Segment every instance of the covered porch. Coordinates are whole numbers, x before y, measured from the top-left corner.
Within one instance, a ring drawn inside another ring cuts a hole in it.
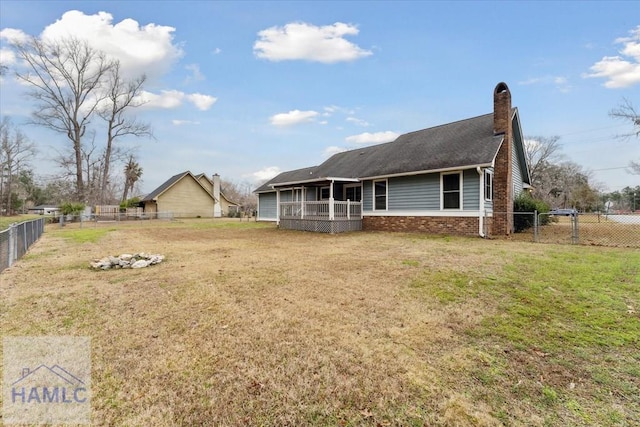
[[[317,181],[302,183],[292,183],[276,187],[277,215],[277,222],[280,228],[285,229],[331,233],[358,231],[362,229],[362,204],[361,199],[362,191],[360,183],[355,180],[322,179]]]

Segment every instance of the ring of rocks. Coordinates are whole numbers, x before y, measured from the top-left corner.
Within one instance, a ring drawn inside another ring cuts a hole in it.
[[[160,263],[165,259],[164,255],[156,254],[148,254],[141,252],[142,253],[130,254],[122,254],[118,256],[110,256],[99,259],[95,259],[90,264],[90,268],[98,270],[121,269],[129,269],[127,268],[135,269],[148,267]]]

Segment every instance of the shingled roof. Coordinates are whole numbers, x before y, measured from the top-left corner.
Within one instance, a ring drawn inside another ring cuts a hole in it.
[[[283,172],[254,191],[259,192],[270,191],[274,185],[288,183],[318,181],[328,178],[361,179],[433,171],[491,165],[497,154],[504,136],[494,134],[493,113],[400,135],[395,141],[339,153],[334,155],[318,166]],[[516,108],[511,112],[515,114]]]

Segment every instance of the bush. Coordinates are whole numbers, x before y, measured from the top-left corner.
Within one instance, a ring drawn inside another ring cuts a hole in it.
[[[514,212],[533,213],[530,215],[514,214],[514,224],[515,232],[521,232],[533,226],[534,224],[534,219],[533,212],[537,211],[538,214],[549,212],[550,208],[548,204],[540,200],[534,199],[530,194],[525,192],[520,194],[514,201]],[[549,220],[549,215],[539,215],[540,225],[546,225]]]
[[[120,203],[119,207],[123,210],[127,208],[139,207],[140,203],[140,199],[138,197],[134,197]]]
[[[62,214],[65,215],[77,215],[81,214],[84,210],[86,206],[82,203],[67,202],[60,205],[60,209]]]

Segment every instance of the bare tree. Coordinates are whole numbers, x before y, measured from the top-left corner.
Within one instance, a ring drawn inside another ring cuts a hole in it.
[[[113,68],[114,63],[107,58],[104,53],[97,51],[90,47],[87,41],[69,38],[53,42],[48,42],[32,37],[28,42],[15,44],[15,49],[18,56],[27,66],[27,72],[17,72],[17,77],[32,88],[28,94],[36,103],[33,115],[33,123],[65,135],[72,144],[74,155],[76,190],[76,197],[83,201],[85,195],[85,189],[83,173],[82,140],[88,125],[101,100],[101,93],[104,76]]]
[[[617,107],[611,110],[609,114],[612,118],[621,120],[626,121],[630,121],[632,125],[632,131],[624,134],[619,135],[618,137],[623,138],[636,137],[636,138],[640,137],[640,115],[635,109],[631,101],[624,97],[622,103]]]
[[[133,80],[125,81],[121,75],[119,62],[115,62],[114,66],[108,71],[108,90],[105,100],[105,106],[99,109],[99,116],[107,122],[107,136],[100,190],[100,202],[104,204],[109,184],[109,176],[114,142],[121,137],[130,136],[140,137],[145,136],[153,137],[150,125],[136,120],[136,118],[125,114],[130,110],[143,104],[139,97],[146,79],[145,75]]]
[[[222,189],[224,194],[231,202],[239,204],[241,209],[246,212],[250,212],[256,209],[257,205],[257,196],[252,191],[252,185],[245,181],[237,183],[232,181],[223,180],[222,183]]]
[[[640,138],[640,114],[635,109],[631,101],[624,97],[622,103],[617,107],[611,110],[609,114],[612,118],[621,120],[631,122],[632,126],[632,131],[617,136],[620,138],[629,138],[633,137]],[[632,174],[640,175],[640,161],[630,161],[629,167]]]
[[[122,200],[123,202],[127,200],[129,192],[132,191],[137,181],[141,178],[143,170],[142,168],[135,159],[133,155],[130,155],[129,160],[126,165],[124,169],[125,181]]]
[[[19,180],[20,173],[28,166],[29,161],[36,153],[35,145],[18,129],[14,126],[9,118],[5,117],[0,122],[0,204],[3,208],[3,212],[9,216],[12,212],[13,206],[12,199],[16,191],[16,184]]]
[[[549,185],[544,181],[549,179],[548,169],[562,159],[562,155],[559,152],[561,148],[558,136],[547,137],[537,136],[525,137],[525,153],[529,167],[531,183],[534,188],[534,192],[537,194]]]

